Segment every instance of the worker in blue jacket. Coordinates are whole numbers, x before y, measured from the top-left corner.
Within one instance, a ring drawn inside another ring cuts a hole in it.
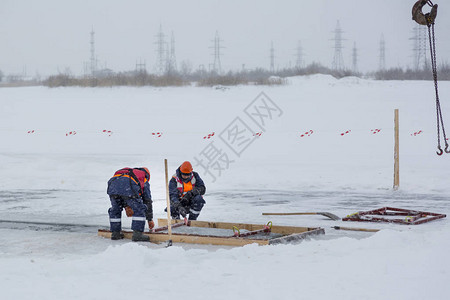
[[[193,167],[189,161],[185,161],[176,171],[169,183],[169,189],[171,212],[172,218],[179,219],[181,214],[182,217],[186,217],[189,213],[189,220],[197,220],[198,217],[205,203],[206,203],[202,196],[207,191],[204,183],[197,172],[193,172]]]
[[[132,216],[132,228],[133,232],[132,241],[149,241],[149,237],[143,234],[146,219],[151,230],[154,227],[152,202],[149,182],[150,178],[150,171],[146,168],[124,168],[115,172],[114,176],[108,181],[107,193],[110,197],[111,207],[108,211],[110,219],[110,228],[112,233],[111,238],[113,240],[123,239],[124,235],[121,232],[121,220],[122,210],[125,208],[127,216]]]

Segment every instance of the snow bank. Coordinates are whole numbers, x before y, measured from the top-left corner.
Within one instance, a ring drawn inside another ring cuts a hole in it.
[[[48,258],[15,258],[1,261],[2,270],[10,270],[0,276],[1,280],[7,289],[3,289],[4,299],[101,299],[122,299],[126,297],[172,297],[194,295],[196,299],[226,299],[237,297],[244,299],[270,299],[274,297],[310,299],[326,299],[332,297],[339,299],[418,299],[422,298],[441,299],[446,291],[446,283],[450,278],[448,270],[449,266],[446,250],[449,245],[447,241],[437,242],[443,233],[418,233],[410,231],[401,232],[386,230],[364,239],[341,238],[332,240],[310,240],[297,245],[260,246],[250,245],[244,247],[212,251],[197,249],[186,250],[181,247],[160,248],[132,243],[120,243],[116,246],[111,246],[101,253],[75,258],[53,260]]]

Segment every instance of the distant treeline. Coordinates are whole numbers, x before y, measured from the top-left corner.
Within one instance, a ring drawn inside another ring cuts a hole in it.
[[[324,67],[316,63],[303,68],[288,68],[272,72],[261,68],[252,70],[245,70],[237,72],[230,71],[225,74],[220,74],[200,70],[190,73],[185,72],[181,73],[173,71],[162,75],[149,74],[145,71],[137,72],[128,72],[94,76],[77,77],[67,74],[60,74],[52,76],[43,81],[43,85],[50,87],[75,86],[90,87],[125,86],[154,86],[156,87],[189,85],[194,82],[197,86],[222,86],[245,85],[282,85],[287,83],[286,77],[302,75],[327,74],[340,78],[347,76],[361,76],[361,74],[348,71],[337,71]]]
[[[365,74],[348,70],[334,70],[323,66],[317,63],[313,63],[305,67],[301,68],[296,67],[283,69],[272,72],[265,69],[244,70],[237,72],[229,72],[225,74],[220,74],[200,70],[193,72],[181,72],[172,71],[162,75],[151,74],[144,71],[136,72],[110,73],[97,76],[92,76],[76,77],[69,74],[60,74],[49,77],[42,82],[43,85],[50,87],[64,87],[69,86],[92,87],[127,86],[152,86],[156,87],[175,86],[182,86],[194,83],[198,86],[222,86],[245,85],[282,85],[287,83],[286,77],[319,74],[327,74],[337,78],[352,76],[364,78],[370,78],[378,80],[431,80],[433,79],[430,67],[417,70],[393,68]],[[438,80],[450,80],[450,67],[447,63],[438,67]]]
[[[158,87],[167,86],[181,86],[187,84],[180,76],[174,75],[156,76],[158,75],[149,74],[145,72],[132,74],[120,73],[98,77],[76,77],[66,74],[60,74],[51,76],[43,81],[43,85],[50,87],[66,87],[70,86],[91,87],[127,86],[154,86]]]
[[[404,70],[401,68],[393,68],[385,70],[381,70],[373,73],[373,78],[377,80],[433,80],[433,76],[432,74],[431,67],[425,68],[417,70],[408,69]],[[438,80],[442,80],[446,81],[450,80],[450,65],[446,64],[443,64],[437,68],[437,74]]]
[[[47,79],[43,81],[43,85],[50,87],[75,86],[90,87],[125,86],[152,86],[156,87],[175,86],[180,86],[189,85],[194,82],[198,86],[216,86],[220,85],[224,86],[243,85],[247,85],[251,84],[258,85],[277,85],[284,84],[287,80],[273,75],[266,75],[266,72],[260,74],[257,72],[253,73],[241,72],[236,73],[232,72],[222,75],[211,72],[199,74],[192,74],[188,76],[183,76],[176,73],[159,75],[149,74],[145,72],[135,74],[121,73],[100,77],[88,77],[78,78],[70,75],[62,74],[51,76]]]

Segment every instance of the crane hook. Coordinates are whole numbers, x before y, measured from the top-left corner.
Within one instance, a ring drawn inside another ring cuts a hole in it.
[[[435,19],[437,15],[437,11],[438,5],[426,0],[418,0],[414,5],[412,9],[412,19],[421,25],[425,25],[434,24]],[[425,14],[421,11],[424,5],[428,4],[432,7],[430,12]]]
[[[436,151],[437,155],[440,156],[443,154],[443,150],[442,150],[441,146],[438,146],[438,151]]]
[[[447,148],[449,148],[449,144],[446,144],[445,150],[444,150],[446,153],[450,153],[450,150]]]

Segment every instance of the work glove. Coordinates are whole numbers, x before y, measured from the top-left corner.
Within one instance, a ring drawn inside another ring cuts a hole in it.
[[[153,220],[148,220],[148,225],[150,230],[154,228],[155,225]]]
[[[190,206],[191,199],[187,197],[186,198],[187,193],[183,198],[181,198],[179,202],[180,204],[180,206],[184,206],[186,207]]]
[[[192,190],[188,192],[184,195],[183,199],[184,198],[188,200],[191,200],[194,196],[194,194]]]
[[[188,212],[186,208],[182,206],[181,205],[178,209],[178,213],[184,218],[185,218]]]
[[[189,191],[185,194],[183,198],[184,198],[190,201],[191,199],[200,194],[199,190],[197,189],[192,189],[194,190]]]
[[[134,213],[131,207],[127,206],[126,205],[125,209],[127,217],[129,217],[133,216]]]

